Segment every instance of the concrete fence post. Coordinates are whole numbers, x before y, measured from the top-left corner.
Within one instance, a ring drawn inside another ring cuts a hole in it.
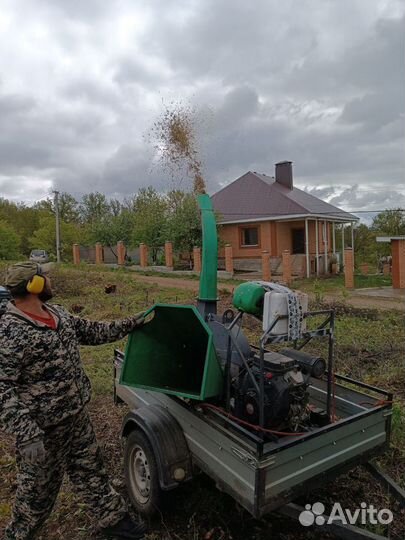
[[[392,257],[392,280],[394,289],[405,289],[405,240],[401,239],[394,239],[391,241]]]
[[[117,243],[117,253],[118,265],[124,265],[125,263],[125,246],[122,240]]]
[[[262,254],[262,279],[267,282],[271,281],[270,257],[269,251],[263,249]]]
[[[193,251],[194,269],[195,272],[200,273],[201,271],[201,248],[197,247],[194,247]]]
[[[284,250],[282,254],[283,279],[284,282],[288,285],[290,285],[292,278],[291,255],[289,250]]]
[[[166,240],[165,245],[165,265],[167,268],[172,270],[174,265],[173,264],[173,246],[172,242]]]
[[[141,243],[139,248],[140,250],[140,266],[144,268],[148,266],[148,248],[146,244],[142,243]]]
[[[230,244],[226,244],[225,249],[225,269],[227,273],[233,274],[234,272],[233,259],[233,249],[231,245]]]
[[[98,264],[102,264],[104,260],[103,253],[103,247],[101,243],[99,242],[97,242],[95,246],[95,263]]]
[[[78,265],[79,263],[80,265],[80,248],[79,244],[75,243],[74,245],[73,243],[73,263]]]
[[[345,283],[345,287],[349,289],[354,289],[354,278],[353,261],[354,263],[353,256],[353,248],[345,248],[344,255],[344,267]]]

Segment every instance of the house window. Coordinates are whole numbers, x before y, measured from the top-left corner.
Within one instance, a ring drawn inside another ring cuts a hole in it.
[[[259,232],[258,227],[245,227],[241,229],[241,246],[244,247],[258,247],[259,245]]]

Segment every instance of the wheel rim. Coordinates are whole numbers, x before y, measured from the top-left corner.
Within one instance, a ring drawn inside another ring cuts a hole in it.
[[[148,459],[142,447],[138,445],[132,449],[130,459],[130,473],[132,489],[137,500],[142,504],[146,504],[149,500],[151,487],[151,480],[150,469]]]

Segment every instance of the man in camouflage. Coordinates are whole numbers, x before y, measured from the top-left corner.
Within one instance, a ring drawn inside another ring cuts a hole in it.
[[[124,500],[112,487],[105,470],[101,453],[87,409],[91,393],[90,382],[84,371],[79,352],[79,345],[98,345],[121,339],[144,323],[142,314],[115,322],[96,322],[73,316],[62,307],[46,303],[52,296],[50,280],[36,263],[26,262],[11,266],[7,271],[6,284],[13,298],[0,320],[0,429],[16,437],[17,488],[11,521],[6,529],[5,540],[33,540],[52,510],[66,472],[77,490],[96,516],[102,533],[108,538],[137,539],[143,538],[145,530],[141,524],[133,522],[128,514]],[[39,292],[29,286],[37,279],[43,279],[43,289]]]

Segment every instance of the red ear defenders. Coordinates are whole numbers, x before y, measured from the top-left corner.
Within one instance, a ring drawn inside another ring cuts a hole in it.
[[[34,275],[28,282],[26,288],[27,292],[31,293],[32,294],[40,294],[43,292],[45,285],[45,278],[42,274],[42,272],[40,267],[38,264],[37,274]]]

